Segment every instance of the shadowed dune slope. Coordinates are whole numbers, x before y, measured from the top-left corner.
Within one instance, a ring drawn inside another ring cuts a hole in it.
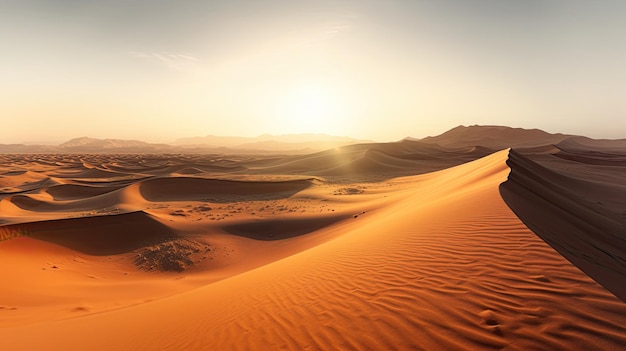
[[[565,257],[621,299],[626,302],[626,221],[626,187],[619,185],[579,179],[557,173],[535,162],[515,151],[511,151],[507,164],[512,168],[508,179],[501,187],[502,196],[524,223]]]
[[[117,190],[124,187],[120,185],[107,187],[105,186],[91,186],[75,184],[63,184],[59,185],[53,186],[45,190],[54,200],[64,201],[65,200],[74,200],[87,198],[104,194]]]
[[[381,208],[361,215],[331,240],[258,268],[181,294],[119,310],[36,324],[0,329],[0,348],[14,350],[65,350],[69,349],[120,350],[482,350],[621,350],[626,344],[626,306],[562,257],[527,228],[506,205],[497,188],[508,176],[507,151],[502,151],[473,162],[435,173],[395,180],[396,188]]]
[[[596,154],[592,155],[586,154],[578,154],[567,152],[558,152],[554,154],[555,156],[563,159],[582,163],[591,165],[612,166],[614,165],[619,166],[626,164],[626,156],[620,156],[601,154]]]
[[[566,151],[573,152],[596,153],[605,154],[620,155],[622,156],[626,154],[626,139],[610,140],[599,140],[580,136],[566,139],[556,145]]]
[[[106,178],[108,179],[113,178],[120,178],[124,177],[135,176],[130,173],[124,173],[93,168],[88,168],[81,171],[76,172],[60,173],[52,175],[61,178],[76,178],[80,179],[82,178],[86,179],[93,178],[99,179]]]
[[[255,221],[250,221],[227,225],[222,228],[227,233],[254,239],[259,240],[280,240],[297,236],[313,232],[343,220],[349,218],[349,216],[343,215],[329,217],[317,218],[283,219]]]
[[[223,180],[186,177],[154,178],[140,183],[140,194],[149,201],[203,200],[208,199],[215,202],[226,202],[244,199],[255,199],[262,200],[286,198],[311,186],[311,182],[307,180],[298,180],[267,182]]]
[[[596,140],[583,137],[576,137],[567,139],[554,146],[560,150],[554,154],[554,156],[567,160],[589,165],[598,166],[617,166],[626,167],[626,140]]]
[[[5,229],[21,232],[35,239],[49,242],[66,247],[78,252],[90,255],[111,255],[129,252],[133,250],[153,244],[175,239],[176,235],[171,229],[143,211],[122,214],[35,222],[6,226]]]
[[[245,171],[245,167],[239,165],[235,166],[204,165],[183,164],[181,165],[174,165],[166,167],[154,167],[150,169],[143,170],[143,172],[149,174],[157,176],[164,176],[172,174],[174,175],[178,174],[183,175],[191,175],[205,173],[231,173],[239,171]]]

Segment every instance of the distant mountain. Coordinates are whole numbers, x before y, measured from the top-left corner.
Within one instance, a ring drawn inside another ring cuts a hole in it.
[[[347,137],[339,137],[317,134],[299,134],[297,135],[282,135],[278,136],[264,135],[256,138],[236,137],[225,137],[211,136],[180,139],[174,145],[150,143],[137,140],[113,139],[101,139],[86,137],[75,138],[58,145],[44,145],[0,144],[0,153],[196,153],[219,154],[257,154],[261,153],[274,154],[304,154],[367,141],[354,139]]]
[[[173,145],[184,147],[206,147],[210,148],[223,147],[236,149],[277,151],[296,150],[318,151],[331,148],[360,143],[367,143],[372,141],[366,140],[362,140],[341,136],[333,136],[322,134],[299,134],[277,135],[266,134],[256,137],[229,137],[208,135],[203,137],[182,138],[175,141]]]
[[[146,142],[135,140],[111,139],[98,139],[86,137],[80,137],[68,141],[57,146],[62,149],[81,148],[108,149],[131,148],[144,148],[167,147],[171,146],[164,144],[151,144]]]
[[[408,137],[399,142],[391,143],[379,143],[365,140],[317,134],[271,135],[266,134],[255,138],[210,136],[178,139],[173,145],[152,143],[136,140],[112,139],[99,139],[87,137],[75,138],[56,146],[48,145],[0,144],[0,153],[178,153],[201,154],[267,154],[300,155],[341,148],[345,151],[353,151],[385,148],[380,151],[394,155],[412,154],[417,158],[424,158],[431,154],[439,152],[439,147],[461,149],[464,153],[471,149],[475,154],[487,154],[492,151],[507,148],[545,150],[552,153],[555,149],[567,150],[586,149],[616,150],[620,152],[626,149],[626,139],[618,140],[598,140],[585,137],[558,133],[553,134],[537,129],[526,129],[501,126],[473,126],[458,126],[439,135],[418,139]]]
[[[35,145],[13,144],[0,144],[0,153],[9,154],[39,153],[53,153],[57,152],[58,147],[49,145]]]
[[[240,137],[222,136],[218,136],[209,135],[202,137],[194,137],[182,138],[178,139],[171,144],[175,146],[192,147],[208,147],[212,148],[221,147],[231,147],[251,142],[255,138]]]
[[[515,128],[503,126],[487,126],[474,125],[470,126],[459,126],[436,136],[430,136],[419,140],[424,143],[434,143],[446,147],[458,147],[479,146],[494,149],[502,149],[512,147],[520,148],[535,147],[545,145],[557,144],[565,140],[576,136],[557,133],[553,134],[537,129],[529,129]]]
[[[110,139],[100,139],[85,137],[79,137],[57,145],[35,145],[13,144],[0,144],[0,153],[96,153],[161,153],[176,152],[178,148],[165,144],[153,144],[136,140]]]

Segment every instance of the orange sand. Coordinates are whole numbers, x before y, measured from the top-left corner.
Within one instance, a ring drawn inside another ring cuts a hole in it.
[[[498,188],[509,176],[507,149],[459,166],[425,174],[355,184],[326,182],[324,178],[287,175],[280,160],[213,160],[211,166],[179,156],[175,165],[165,157],[133,156],[105,156],[5,157],[0,179],[0,235],[17,237],[0,243],[0,350],[267,350],[271,349],[316,350],[457,350],[461,349],[552,350],[620,350],[626,346],[626,305],[573,265],[526,227],[503,201]],[[407,168],[406,163],[372,151],[325,172],[335,176],[359,167]],[[274,174],[236,173],[241,162],[275,170]],[[287,163],[294,168],[305,161],[292,159]],[[455,154],[457,164],[468,156]],[[333,152],[315,156],[329,159]]]

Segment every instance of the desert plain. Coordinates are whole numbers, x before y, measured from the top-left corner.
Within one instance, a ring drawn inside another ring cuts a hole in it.
[[[566,350],[626,350],[626,141],[603,140],[503,127],[458,127],[436,137],[387,143],[355,144],[302,155],[256,154],[14,153],[0,156],[0,350]]]

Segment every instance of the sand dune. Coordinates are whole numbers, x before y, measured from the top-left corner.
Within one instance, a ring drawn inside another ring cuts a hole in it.
[[[7,197],[0,201],[0,207],[6,214],[14,212],[19,212],[25,214],[21,211],[33,212],[41,214],[47,213],[52,214],[56,213],[62,215],[65,213],[101,210],[107,208],[118,208],[124,203],[123,198],[125,194],[122,190],[111,190],[111,188],[106,188],[107,192],[89,197],[72,200],[56,200],[48,193],[44,191],[40,194],[15,195]]]
[[[515,152],[511,152],[511,156],[507,162],[512,170],[507,182],[502,185],[503,197],[519,217],[535,232],[564,256],[623,300],[626,301],[626,274],[624,270],[626,259],[623,255],[626,250],[626,218],[623,205],[626,198],[626,186],[613,185],[608,182],[591,181],[559,174]],[[591,166],[598,163],[587,158],[568,158],[577,162],[587,161]],[[626,163],[621,162],[622,168],[626,167]]]
[[[619,260],[624,247],[614,239],[624,227],[619,211],[621,193],[614,193],[620,172],[608,170],[609,183],[598,182],[600,174],[581,172],[590,165],[557,157],[552,146],[533,149],[532,156],[504,150],[481,158],[489,147],[457,146],[454,150],[415,141],[392,144],[352,146],[300,157],[246,157],[227,159],[211,156],[91,156],[78,159],[60,155],[50,157],[52,165],[41,165],[37,175],[11,179],[6,185],[27,192],[6,195],[0,204],[2,238],[15,238],[0,242],[0,265],[13,268],[0,270],[0,346],[2,350],[132,349],[155,350],[207,349],[224,350],[310,349],[444,350],[481,349],[619,350],[626,345],[626,305],[539,238],[524,222],[560,251],[543,232],[588,263],[565,256],[619,296],[621,292],[585,268],[589,262],[617,275],[625,270]],[[62,185],[36,183],[54,174],[84,174],[84,162],[104,176],[93,184],[89,179],[64,177]],[[18,177],[36,158],[4,156],[3,177]],[[598,232],[576,232],[571,228],[585,228],[568,219],[564,213],[575,214],[581,222],[593,224]],[[390,171],[382,178],[364,176],[361,184],[348,177],[355,168],[364,175]],[[202,167],[212,163],[246,170],[233,173]],[[528,208],[536,212],[513,214],[499,192],[515,211]],[[337,179],[319,175],[334,169]],[[611,279],[623,283],[623,275]],[[601,196],[602,206],[592,196]]]
[[[105,186],[88,186],[76,184],[62,184],[47,188],[43,191],[51,196],[54,200],[58,201],[82,199],[105,194],[119,189],[123,186],[113,186],[109,187]]]
[[[125,253],[133,250],[176,238],[176,234],[169,228],[142,211],[125,214],[98,216],[34,222],[14,225],[5,227],[5,230],[13,230],[28,233],[28,237],[60,245],[82,254],[97,256]]]
[[[409,160],[397,158],[384,152],[373,149],[369,149],[358,155],[358,157],[347,162],[342,163],[321,172],[322,175],[357,175],[371,172],[381,174],[397,169],[412,168],[410,167],[418,168],[417,164]]]
[[[189,175],[205,173],[205,171],[201,169],[194,167],[184,167],[186,168],[178,169],[174,172],[170,172],[173,174],[184,175]]]
[[[333,181],[351,182],[356,181],[378,181],[395,177],[427,173],[447,168],[478,159],[494,151],[479,147],[467,147],[451,149],[442,147],[435,144],[429,144],[417,141],[404,140],[396,143],[360,144],[347,146],[308,155],[303,155],[280,158],[273,158],[267,161],[257,160],[247,163],[248,167],[247,172],[261,174],[302,174],[331,177]]]
[[[17,193],[31,190],[60,183],[60,182],[47,176],[35,172],[27,171],[19,171],[17,172],[10,172],[0,176],[0,193]]]
[[[321,218],[317,217],[309,218],[264,220],[248,221],[224,226],[223,230],[230,234],[247,237],[257,240],[281,240],[314,232],[335,223],[345,220],[351,216],[338,215],[336,216],[326,216]]]
[[[623,156],[626,152],[626,139],[614,140],[600,140],[583,137],[575,137],[566,139],[557,144],[558,147],[569,152],[575,152],[577,151],[585,153],[594,152],[598,152],[607,154],[619,155]]]
[[[184,177],[171,177],[169,178],[158,178],[145,181],[140,184],[140,192],[147,200],[152,201],[196,200],[209,199],[213,202],[232,201],[232,202],[243,199],[257,199],[259,200],[279,198],[285,198],[305,189],[311,185],[310,181],[304,180],[300,180],[269,182],[236,181],[213,179],[208,179]]]
[[[108,179],[120,177],[127,177],[132,174],[126,174],[117,172],[113,172],[99,169],[92,168],[81,172],[61,175],[58,177],[65,177],[81,179],[82,178],[93,178]]]

